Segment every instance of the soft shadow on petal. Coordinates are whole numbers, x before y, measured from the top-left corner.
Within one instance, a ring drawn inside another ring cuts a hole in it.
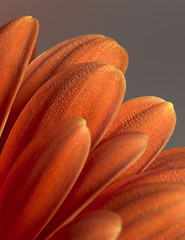
[[[148,139],[146,135],[141,133],[130,133],[128,134],[120,135],[113,138],[107,141],[100,145],[92,152],[88,158],[86,163],[80,175],[73,188],[66,199],[50,222],[43,231],[37,239],[43,239],[49,234],[57,227],[61,224],[63,225],[70,221],[78,214],[109,184],[126,169],[138,159],[142,155],[146,148]]]
[[[90,129],[92,140],[92,145],[94,145],[98,142],[113,120],[121,104],[125,90],[125,80],[123,75],[120,70],[115,69],[112,65],[101,63],[85,63],[76,65],[67,70],[62,74],[57,75],[42,86],[25,107],[15,124],[6,142],[0,157],[0,182],[2,182],[14,161],[30,141],[39,133],[45,130],[46,127],[63,118],[69,116],[81,116],[87,120],[87,125]]]
[[[29,63],[33,61],[36,57],[37,53],[37,46],[35,45],[30,59]],[[28,66],[26,70],[25,74],[26,76],[27,69],[30,67]],[[24,77],[23,80],[24,82]],[[19,90],[20,90],[20,89],[19,88]],[[14,104],[14,103],[13,102],[13,104]]]
[[[180,183],[185,183],[185,168],[178,168],[176,169],[171,169],[159,170],[155,169],[150,171],[140,172],[142,173],[135,174],[124,179],[120,179],[115,181],[101,192],[87,207],[84,211],[84,212],[91,211],[100,207],[115,196],[127,191],[132,188],[142,185],[152,183],[165,183],[169,182]]]
[[[152,170],[156,169],[157,170],[176,168],[185,168],[185,147],[180,147],[182,148],[177,148],[166,150],[160,153],[156,159],[148,167],[145,171]]]
[[[23,78],[23,74],[27,66],[31,56],[34,46],[38,32],[38,24],[37,20],[29,16],[25,17],[19,18],[8,23],[0,28],[0,114],[0,135],[1,135],[9,113],[12,104],[14,100]]]
[[[23,240],[33,240],[36,236],[52,217],[71,189],[79,175],[85,163],[90,147],[90,135],[85,120],[79,117],[70,117],[63,120],[46,129],[29,144],[18,158],[12,167],[3,184],[0,191],[0,237],[5,240],[12,239],[16,236],[16,239]]]
[[[109,191],[103,193],[105,194],[109,194],[109,198],[111,198],[110,193],[117,194],[124,191],[127,191],[127,189],[133,188],[133,187],[149,183],[155,183],[170,182],[185,183],[185,168],[179,168],[175,169],[159,170],[154,170],[143,172],[138,174],[134,174],[134,175],[124,179],[125,180],[118,181],[111,185],[109,189]]]
[[[151,237],[157,236],[161,233],[170,228],[175,224],[183,219],[185,215],[185,184],[165,183],[161,183],[159,184],[148,184],[133,188],[128,191],[116,196],[103,206],[102,208],[108,210],[115,211],[121,216],[122,220],[122,231],[118,239],[137,240],[154,239]]]
[[[22,110],[26,104],[36,91],[47,81],[52,77],[58,73],[73,65],[80,63],[87,62],[104,62],[109,63],[113,65],[117,68],[125,71],[128,64],[128,56],[126,50],[116,43],[113,39],[106,37],[102,35],[97,35],[87,35],[81,36],[65,41],[40,55],[37,59],[30,64],[27,70],[25,75],[23,84],[22,84],[13,104],[4,132],[0,141],[0,145],[2,146],[6,139],[14,123]]]
[[[184,240],[185,232],[185,227],[184,229],[185,223],[185,217],[180,221],[178,222],[173,226],[157,236],[151,239],[152,240]]]
[[[125,133],[134,131],[135,132],[137,131],[146,133],[149,137],[148,146],[145,152],[138,161],[129,168],[121,177],[124,178],[135,173],[142,171],[153,161],[160,152],[167,142],[172,134],[175,126],[176,121],[176,117],[174,109],[172,104],[161,99],[156,97],[139,97],[141,98],[136,98],[123,103],[114,121],[103,139],[108,139],[111,137],[121,133]]]
[[[107,240],[116,240],[118,236],[121,231],[121,219],[118,214],[114,213],[110,211],[102,210],[99,210],[92,212],[82,215],[74,220],[69,224],[63,228],[61,229],[52,236],[46,239],[53,240],[58,240],[62,239],[69,240],[100,240],[98,239]]]

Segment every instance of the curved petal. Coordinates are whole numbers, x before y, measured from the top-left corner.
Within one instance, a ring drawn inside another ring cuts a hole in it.
[[[136,174],[132,176],[125,179],[126,180],[119,181],[111,186],[109,189],[109,192],[114,192],[119,193],[117,192],[127,191],[127,189],[133,188],[133,187],[145,184],[151,183],[174,182],[181,183],[185,183],[185,168],[181,168],[177,169],[159,170],[155,170],[147,171],[142,173]]]
[[[99,208],[108,201],[113,198],[117,195],[127,191],[128,190],[137,186],[153,183],[168,183],[172,182],[177,183],[185,183],[185,168],[180,168],[178,169],[154,170],[139,173],[129,177],[115,181],[101,192],[86,208],[83,212],[91,211],[95,209]]]
[[[71,189],[80,173],[85,163],[90,146],[90,135],[85,120],[78,117],[71,117],[55,124],[51,127],[47,128],[28,145],[16,161],[6,178],[0,190],[0,235],[3,240],[13,239],[16,235],[16,239],[23,240],[33,240],[39,232],[47,223],[52,217]]]
[[[109,126],[118,110],[121,104],[125,89],[125,81],[122,73],[111,65],[102,63],[86,63],[77,65],[54,77],[44,85],[38,91],[29,102],[24,109],[15,124],[6,142],[0,157],[0,181],[1,183],[17,157],[30,141],[40,132],[45,131],[45,127],[46,127],[63,118],[69,116],[81,116],[87,120],[87,125],[90,129],[92,140],[92,145],[96,144]]]
[[[70,221],[98,195],[101,191],[134,162],[141,156],[146,148],[147,144],[147,136],[143,134],[139,133],[131,133],[129,134],[121,135],[111,139],[98,146],[89,156],[85,165],[79,177],[71,191],[66,199],[50,222],[41,233],[38,239],[43,239],[60,225],[64,225]]]
[[[69,240],[90,240],[95,239],[112,240],[116,240],[118,236],[121,231],[121,218],[115,213],[108,211],[102,210],[98,210],[100,211],[96,211],[85,214],[79,217],[78,217],[65,227],[61,229],[52,236],[46,239],[53,240],[58,240],[62,239]]]
[[[68,40],[60,44],[45,52],[41,55],[28,67],[24,80],[23,84],[22,84],[11,109],[10,115],[7,122],[5,130],[2,137],[0,145],[3,145],[15,121],[26,104],[36,91],[47,81],[52,77],[58,73],[71,66],[79,63],[88,62],[106,62],[111,64],[125,72],[128,64],[128,56],[124,48],[117,44],[113,39],[106,37],[102,35],[97,35],[87,35]]]
[[[151,239],[154,240],[173,240],[175,239],[180,240],[184,240],[185,232],[185,227],[184,229],[185,223],[185,217],[180,221],[178,222],[170,228],[165,231],[157,236],[155,236],[155,237]]]
[[[29,16],[25,17],[19,18],[8,23],[0,28],[0,89],[0,135],[1,135],[9,113],[12,104],[14,100],[22,81],[24,71],[27,66],[31,56],[33,50],[37,35],[38,31],[38,24],[37,20]]]
[[[160,153],[158,156],[145,171],[156,169],[156,170],[163,169],[180,168],[185,168],[185,147],[180,147],[182,148],[177,148],[166,150]]]
[[[121,216],[122,220],[122,231],[118,239],[136,240],[153,239],[152,237],[158,236],[158,235],[182,220],[185,216],[185,184],[163,183],[159,184],[149,184],[136,187],[129,190],[120,195],[117,196],[112,199],[101,208],[105,209],[110,210],[117,212]]]
[[[123,103],[114,121],[108,130],[103,140],[114,136],[121,133],[125,133],[134,131],[135,132],[137,131],[146,133],[149,138],[148,146],[145,152],[138,161],[129,168],[120,178],[124,178],[135,173],[142,171],[153,161],[165,145],[171,136],[175,126],[176,120],[176,116],[172,104],[161,99],[156,97],[141,97],[139,98],[133,99]]]

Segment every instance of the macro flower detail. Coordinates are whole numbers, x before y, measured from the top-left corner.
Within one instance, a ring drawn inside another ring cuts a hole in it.
[[[62,42],[35,58],[36,54],[36,48],[35,44],[39,28],[37,20],[29,16],[19,18],[12,21],[0,28],[0,108],[1,112],[0,123],[0,239],[5,240],[42,240],[46,239],[85,240],[103,239],[108,240],[147,240],[167,240],[183,239],[185,235],[185,148],[178,148],[162,151],[174,131],[176,120],[176,115],[172,104],[160,98],[152,96],[140,97],[123,102],[126,88],[126,81],[124,75],[128,65],[128,53],[114,39],[97,34],[93,34],[81,36]]]
[[[0,98],[0,110],[1,114],[0,119],[0,132],[1,134],[6,121],[8,113],[9,112],[14,99],[21,84],[24,72],[32,53],[36,39],[38,31],[38,22],[30,17],[25,17],[24,19],[20,18],[7,24],[0,29],[0,50],[1,48],[0,57],[1,61],[0,74],[1,91]]]

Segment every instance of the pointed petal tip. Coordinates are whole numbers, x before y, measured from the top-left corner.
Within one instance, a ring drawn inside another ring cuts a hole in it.
[[[170,109],[174,109],[174,107],[173,103],[169,102],[167,102],[168,106]]]
[[[126,79],[124,74],[122,70],[117,68],[113,65],[109,63],[105,63],[107,62],[103,63],[103,67],[107,68],[107,70],[109,69],[114,72],[115,72],[115,73],[118,77],[117,76],[117,80],[119,80],[119,77],[122,81],[122,83],[124,91],[126,91]]]
[[[121,217],[117,214],[111,211],[105,210],[97,210],[92,212],[91,212],[79,216],[63,228],[57,230],[51,235],[47,239],[51,240],[55,240],[59,239],[64,238],[67,240],[86,240],[97,239],[112,240],[116,240],[120,233],[122,229],[122,222]]]
[[[74,128],[78,128],[82,133],[83,131],[88,133],[90,139],[90,134],[89,129],[87,125],[87,121],[83,118],[79,116],[68,116],[70,117],[66,117],[63,121],[65,123],[71,122],[70,123],[70,125],[74,127]]]
[[[87,123],[86,119],[83,118],[79,116],[72,116],[67,118],[71,119],[70,118],[75,120],[73,121],[77,121],[78,122],[78,126],[80,126],[87,127]]]
[[[33,22],[34,23],[39,27],[39,21],[34,17],[30,16],[26,16],[25,19],[26,20],[29,22]]]
[[[142,136],[140,137],[143,138],[144,142],[146,142],[146,144],[149,140],[149,138],[147,134],[142,132],[138,132],[138,135]]]
[[[166,101],[164,101],[163,105],[164,103],[163,109],[164,107],[164,113],[165,111],[170,118],[171,118],[171,122],[173,123],[173,130],[174,130],[176,123],[176,117],[177,119],[175,109],[173,103]]]
[[[131,140],[132,138],[132,144],[136,146],[137,144],[138,149],[140,149],[142,153],[144,153],[148,145],[149,138],[148,135],[142,132],[132,132],[124,134],[127,135]],[[140,155],[142,155],[141,152]]]
[[[175,113],[175,109],[173,103],[169,102],[165,102],[166,104],[166,108],[170,111]]]
[[[90,137],[90,133],[89,129],[87,125],[87,121],[83,118],[79,117],[78,124],[79,128],[81,128],[81,130],[88,133],[89,135],[89,139]],[[90,141],[91,143],[91,138]]]
[[[157,102],[158,100],[158,104],[161,104],[159,103],[164,104],[165,108],[170,111],[175,113],[174,103],[173,105],[173,103],[166,100],[158,97],[149,96],[146,98],[151,99],[152,99],[152,98],[156,100]],[[142,97],[145,98],[147,97]]]
[[[145,152],[148,146],[149,138],[147,134],[143,133],[137,133],[140,134],[140,144],[142,145],[143,149],[143,154]]]
[[[36,25],[38,27],[39,26],[39,22],[38,21],[35,17],[31,16],[23,16],[12,20],[11,22],[22,21],[26,23],[27,22],[28,23],[32,23]]]
[[[37,19],[30,15],[28,16],[24,16],[23,18],[27,19],[29,21],[35,20]]]

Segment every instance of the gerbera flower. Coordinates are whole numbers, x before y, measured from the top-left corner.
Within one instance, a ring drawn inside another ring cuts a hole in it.
[[[0,144],[1,153],[0,158],[0,239],[4,240],[17,239],[21,240],[64,239],[77,240],[114,239],[135,240],[150,239],[154,240],[171,239],[184,239],[185,233],[184,227],[185,221],[185,199],[184,170],[185,148],[167,150],[160,153],[172,134],[176,121],[175,111],[172,104],[160,98],[154,97],[141,97],[122,103],[126,87],[124,75],[128,64],[128,56],[126,51],[112,39],[101,35],[87,35],[74,38],[61,43],[42,54],[33,61],[36,49],[35,44],[38,31],[38,23],[33,17],[22,17],[3,26],[0,30],[0,112],[0,129],[1,133]]]

